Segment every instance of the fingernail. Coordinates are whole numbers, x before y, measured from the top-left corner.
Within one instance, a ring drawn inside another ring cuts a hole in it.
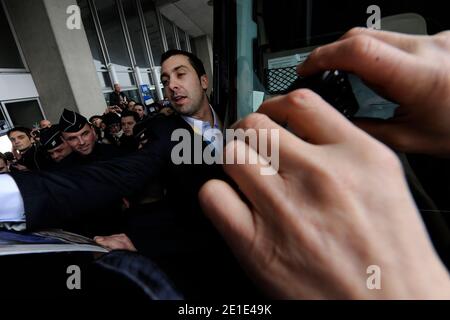
[[[93,238],[95,239],[93,240],[98,241],[104,241],[104,238],[99,236]]]

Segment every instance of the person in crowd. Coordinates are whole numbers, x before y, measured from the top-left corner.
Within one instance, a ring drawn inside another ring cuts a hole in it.
[[[93,127],[95,131],[97,136],[97,140],[99,143],[110,144],[109,139],[108,141],[105,137],[106,126],[104,122],[103,121],[103,116],[97,115],[95,115],[89,118],[89,122]]]
[[[139,103],[136,103],[133,108],[133,111],[137,113],[139,117],[139,122],[145,120],[147,116],[146,115],[145,109],[143,105]]]
[[[119,114],[115,113],[111,112],[113,113],[108,113],[103,116],[103,121],[106,127],[105,132],[105,137],[109,142],[111,144],[115,146],[119,146],[120,142],[120,139],[123,134],[123,131],[121,127],[121,117]]]
[[[96,128],[100,129],[104,128],[103,125],[103,120],[101,115],[94,115],[89,118],[89,123],[95,127]]]
[[[119,140],[119,144],[120,148],[126,151],[130,152],[138,150],[139,143],[135,138],[133,134],[133,130],[135,126],[139,120],[139,115],[134,112],[126,110],[122,113],[121,120],[121,125],[123,132],[123,134]]]
[[[115,84],[114,85],[114,91],[110,93],[109,100],[109,105],[112,106],[116,106],[120,108],[121,110],[125,110],[129,99],[126,95],[125,93],[121,92],[121,88],[119,84],[117,83]]]
[[[24,171],[28,170],[35,171],[41,170],[41,166],[45,166],[48,162],[48,160],[45,154],[39,150],[38,146],[34,142],[31,135],[31,130],[27,128],[23,127],[15,127],[7,132],[7,135],[13,147],[13,151],[18,154],[17,158],[17,162],[11,166],[11,170],[15,170]]]
[[[9,163],[6,156],[2,153],[0,151],[0,174],[7,173],[9,172]]]
[[[43,121],[42,119],[39,123],[39,128],[41,129],[48,128],[52,126],[52,124],[49,120],[45,119]]]
[[[133,111],[135,104],[136,106],[136,101],[135,101],[131,99],[130,100],[127,105],[127,110],[132,111]]]

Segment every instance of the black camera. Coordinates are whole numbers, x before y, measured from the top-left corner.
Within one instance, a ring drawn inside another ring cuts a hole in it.
[[[349,79],[348,74],[342,71],[335,70],[333,71],[328,71],[308,77],[298,77],[289,87],[286,91],[286,93],[301,88],[309,89],[315,92],[345,116],[349,118],[353,117],[359,110],[359,105],[353,92]]]

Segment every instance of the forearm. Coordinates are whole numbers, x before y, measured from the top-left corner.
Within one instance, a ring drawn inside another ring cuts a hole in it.
[[[93,214],[104,214],[111,204],[140,190],[150,178],[159,174],[164,162],[164,153],[157,154],[162,151],[157,145],[141,152],[125,157],[61,171],[31,173],[21,172],[10,175],[17,184],[23,199],[23,210],[26,215],[27,228],[32,229],[54,227],[63,227],[78,221],[91,218]]]

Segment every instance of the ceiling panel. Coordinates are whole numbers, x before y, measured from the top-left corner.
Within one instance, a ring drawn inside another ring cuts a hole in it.
[[[159,7],[162,14],[172,21],[178,26],[188,32],[191,36],[196,37],[207,34],[212,38],[213,32],[213,7],[207,4],[208,0],[180,0],[163,4]]]

